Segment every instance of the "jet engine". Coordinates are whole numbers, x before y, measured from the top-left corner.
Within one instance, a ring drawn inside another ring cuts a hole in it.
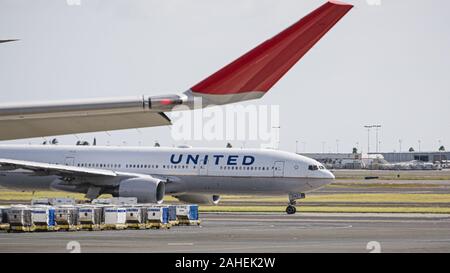
[[[120,197],[136,197],[139,203],[156,203],[161,204],[163,201],[165,193],[165,184],[161,180],[149,177],[150,178],[132,178],[121,181],[117,190],[114,195]]]
[[[186,203],[205,204],[211,204],[216,205],[218,204],[220,200],[220,196],[218,195],[210,195],[192,194],[184,194],[180,195],[175,195],[174,197],[181,201]]]

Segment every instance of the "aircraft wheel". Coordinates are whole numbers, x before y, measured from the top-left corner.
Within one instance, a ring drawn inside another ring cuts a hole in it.
[[[296,207],[291,205],[290,205],[286,208],[286,212],[288,215],[292,215],[296,213]]]

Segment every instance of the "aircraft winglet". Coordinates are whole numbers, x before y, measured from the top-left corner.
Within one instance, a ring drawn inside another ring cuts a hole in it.
[[[215,104],[221,104],[245,100],[258,98],[262,96],[325,35],[337,22],[353,8],[353,5],[338,1],[329,1],[277,35],[261,44],[255,48],[194,86],[189,91],[195,96],[200,96]]]

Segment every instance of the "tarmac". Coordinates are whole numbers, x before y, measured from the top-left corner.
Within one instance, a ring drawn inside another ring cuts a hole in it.
[[[202,226],[173,227],[168,230],[139,230],[80,232],[18,233],[0,233],[0,252],[70,252],[74,245],[79,245],[80,252],[179,252],[183,253],[200,252],[217,253],[232,252],[254,252],[258,253],[275,252],[286,252],[290,253],[303,252],[321,253],[326,252],[365,253],[375,251],[390,253],[439,252],[450,252],[450,215],[409,214],[307,214],[301,212],[292,216],[273,213],[201,213]]]
[[[387,253],[419,253],[439,252],[450,253],[450,214],[337,214],[301,213],[301,201],[294,216],[281,213],[201,213],[202,226],[193,226],[173,227],[168,230],[138,230],[79,232],[17,233],[8,233],[0,232],[0,252],[59,252],[66,253],[78,248],[82,252],[134,252],[156,253],[165,252],[192,253],[198,252],[217,253],[231,252],[266,253],[270,252],[307,253],[366,253],[374,250]],[[313,193],[314,195],[352,193],[400,193],[404,194],[423,193],[446,194],[450,193],[450,171],[429,172],[421,171],[398,172],[394,171],[345,171],[339,171],[339,176],[346,179],[337,179],[333,186],[325,188]],[[434,206],[449,207],[449,203],[408,203],[403,206]],[[376,203],[375,206],[398,206],[403,204]],[[379,176],[379,180],[365,180],[362,176]],[[234,205],[256,205],[247,200]],[[368,203],[353,204],[351,205],[372,206]],[[402,180],[391,179],[400,175]],[[328,206],[341,205],[327,202]],[[222,204],[233,205],[230,200]],[[269,204],[263,205],[281,205],[277,203]],[[323,205],[310,203],[308,205]]]

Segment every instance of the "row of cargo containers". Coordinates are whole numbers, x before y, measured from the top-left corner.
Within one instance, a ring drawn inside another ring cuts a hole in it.
[[[87,230],[118,229],[135,228],[139,229],[154,228],[169,228],[174,225],[195,224],[200,224],[197,205],[143,205],[121,206],[95,205],[83,205],[79,206],[67,205],[63,205],[56,207],[41,205],[30,206],[18,205],[11,207],[0,207],[1,220],[0,225],[0,229],[5,229],[11,231],[51,231],[62,230],[73,231],[86,229]]]
[[[66,205],[87,204],[85,203],[79,203],[73,198],[35,198],[31,200],[31,206],[38,205],[44,205],[55,206]],[[113,197],[111,198],[106,198],[94,199],[90,204],[105,205],[120,205],[124,206],[125,205],[129,206],[138,204],[136,197]]]

